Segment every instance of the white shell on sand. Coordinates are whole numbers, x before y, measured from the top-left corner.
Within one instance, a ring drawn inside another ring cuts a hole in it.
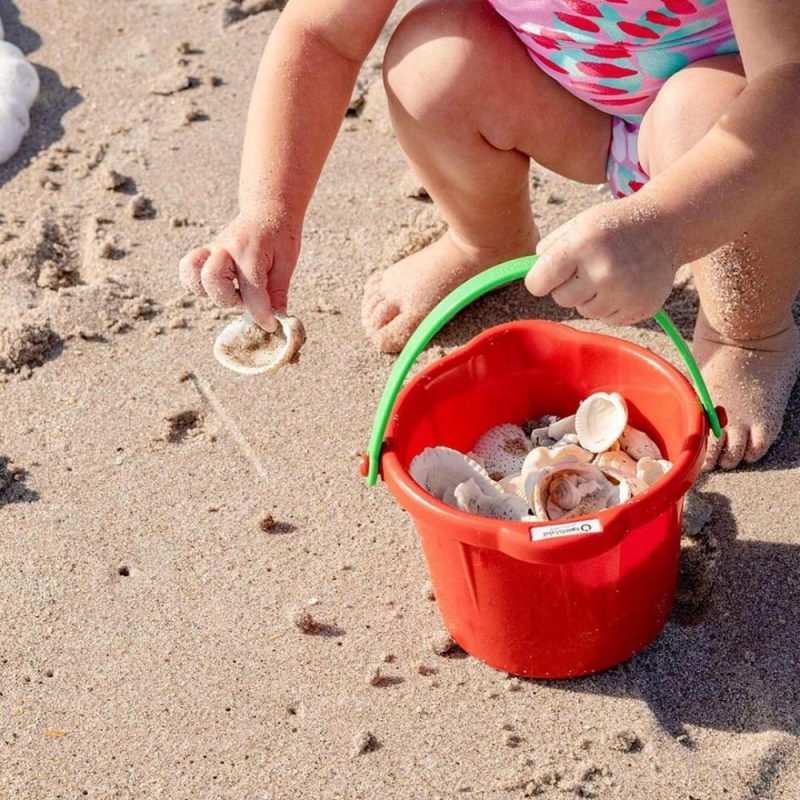
[[[499,485],[491,479],[485,469],[474,460],[454,449],[442,445],[425,449],[412,460],[409,469],[409,474],[425,491],[453,507],[458,507],[455,495],[456,487],[472,479],[484,495],[498,497],[504,494]]]
[[[2,41],[0,36],[0,163],[7,161],[18,149],[22,140],[29,128],[29,110],[38,95],[40,86],[38,74],[35,69],[27,60],[21,50],[11,43]]]
[[[656,460],[662,459],[661,451],[654,441],[645,433],[628,425],[626,425],[620,437],[620,445],[623,451],[630,455],[634,460],[638,461],[646,457]]]
[[[598,392],[591,395],[581,402],[575,416],[575,431],[582,447],[595,453],[600,453],[606,450],[619,439],[627,423],[627,407],[621,395],[617,393]]]
[[[672,462],[662,459],[655,459],[645,456],[637,463],[636,476],[648,486],[652,485],[660,478],[667,473],[672,466]]]
[[[266,373],[277,369],[295,360],[306,338],[304,326],[298,318],[275,311],[275,316],[279,323],[279,329],[273,333],[267,332],[257,325],[251,316],[246,313],[226,326],[217,337],[213,349],[214,355],[220,364],[236,372],[249,375]]]
[[[614,491],[614,487],[599,468],[591,464],[578,461],[569,461],[547,467],[539,472],[533,494],[533,507],[537,517],[542,520],[558,520],[568,517],[578,517],[586,514],[595,513],[607,508]]]
[[[528,512],[528,506],[521,498],[508,494],[502,493],[498,495],[485,493],[473,477],[455,487],[454,494],[457,508],[466,512],[493,519],[518,520]]]
[[[628,476],[632,477],[637,475],[637,462],[626,453],[620,450],[611,450],[598,454],[592,462],[602,469],[607,468],[612,468]]]
[[[520,473],[525,458],[532,448],[531,441],[521,427],[510,423],[496,426],[483,434],[474,446],[472,452],[477,460],[481,462],[490,476],[496,480]]]

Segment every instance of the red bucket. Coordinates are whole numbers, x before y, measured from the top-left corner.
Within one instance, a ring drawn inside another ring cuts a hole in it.
[[[563,678],[604,670],[631,657],[658,636],[670,614],[677,575],[683,499],[700,472],[708,433],[707,419],[692,386],[674,366],[645,349],[617,338],[577,331],[561,323],[521,321],[492,328],[418,374],[399,394],[382,450],[381,474],[399,503],[412,515],[423,545],[440,611],[451,635],[465,651],[500,670],[519,675],[542,678]],[[628,404],[630,424],[647,432],[674,466],[654,487],[627,503],[562,525],[499,521],[458,512],[425,492],[408,474],[409,462],[427,446],[445,445],[467,453],[483,432],[500,423],[519,423],[542,414],[572,415],[581,399],[596,391],[620,392]]]

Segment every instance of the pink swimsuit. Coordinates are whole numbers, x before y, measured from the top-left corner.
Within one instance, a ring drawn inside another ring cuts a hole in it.
[[[738,49],[725,0],[519,0],[490,0],[496,10],[513,28],[539,67],[573,94],[593,106],[613,116],[611,143],[607,167],[608,182],[616,197],[622,197],[638,190],[648,178],[639,164],[637,143],[640,121],[661,87],[668,78],[690,63],[716,55],[737,53]]]

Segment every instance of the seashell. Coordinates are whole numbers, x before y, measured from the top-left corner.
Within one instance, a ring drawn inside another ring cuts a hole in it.
[[[575,424],[575,415],[562,418],[556,418],[548,427],[548,436],[555,440],[559,440],[567,434],[572,434],[576,433]]]
[[[620,448],[637,461],[643,458],[647,457],[657,460],[662,459],[662,455],[658,446],[645,432],[626,425],[620,437]]]
[[[579,445],[579,439],[577,435],[573,433],[568,433],[563,436],[552,445],[554,448],[558,448],[563,447],[567,445]]]
[[[636,466],[636,476],[648,487],[652,485],[671,469],[672,462],[662,459],[655,459],[645,456],[639,460]]]
[[[37,71],[27,60],[21,50],[11,43],[3,41],[0,35],[0,164],[10,159],[18,149],[30,126],[29,111],[39,92],[40,84]]]
[[[567,445],[560,447],[538,447],[530,452],[523,463],[520,473],[523,486],[531,475],[549,466],[568,461],[574,461],[587,462],[591,460],[592,454],[576,445]],[[529,498],[531,493],[526,492]]]
[[[533,492],[533,507],[537,517],[541,519],[556,520],[598,512],[608,507],[609,500],[614,491],[614,487],[599,468],[591,464],[578,461],[569,461],[546,467],[538,473]]]
[[[463,511],[492,519],[519,520],[528,514],[528,505],[521,498],[508,494],[502,493],[498,495],[485,493],[473,477],[455,487],[454,494],[457,508]]]
[[[520,473],[525,458],[532,448],[531,442],[521,427],[513,424],[503,424],[492,428],[481,436],[473,448],[473,454],[484,466],[490,477],[495,480]]]
[[[504,494],[499,485],[491,479],[485,469],[472,459],[456,450],[444,446],[428,447],[417,455],[412,461],[409,468],[409,474],[425,491],[453,507],[458,507],[454,491],[456,487],[472,479],[480,489],[484,495],[498,497]]]
[[[507,494],[513,495],[517,497],[523,497],[523,483],[521,475],[506,476],[499,480],[499,485],[502,491]]]
[[[628,413],[626,404],[622,396],[616,393],[597,392],[586,398],[579,406],[575,416],[575,431],[582,447],[595,453],[601,453],[613,445],[620,437],[626,425]]]
[[[649,487],[635,475],[630,475],[619,470],[613,467],[600,467],[603,473],[615,489],[610,502],[608,507],[624,502],[640,494]]]
[[[272,371],[296,360],[300,349],[305,341],[306,335],[302,322],[296,317],[279,312],[274,312],[280,328],[273,333],[267,332],[257,325],[248,312],[227,325],[218,336],[215,342],[213,352],[219,363],[228,368],[241,374],[259,374]]]
[[[555,440],[549,437],[548,433],[549,427],[539,427],[541,428],[536,428],[531,431],[530,438],[533,447],[543,446],[548,447],[555,444]]]
[[[637,476],[637,462],[632,459],[629,455],[621,450],[608,450],[597,455],[592,462],[600,468],[612,468],[628,476]]]

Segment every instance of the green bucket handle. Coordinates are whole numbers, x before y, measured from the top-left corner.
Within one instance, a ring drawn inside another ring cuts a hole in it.
[[[375,485],[379,470],[380,454],[387,425],[398,394],[408,373],[419,355],[442,327],[464,308],[480,297],[498,288],[524,278],[537,259],[535,254],[511,260],[485,270],[459,286],[438,303],[419,325],[402,350],[391,372],[376,411],[366,456],[366,470],[362,469],[368,486]],[[722,425],[698,366],[687,344],[666,312],[662,308],[653,317],[672,341],[687,367],[714,434],[718,439],[722,434]]]

